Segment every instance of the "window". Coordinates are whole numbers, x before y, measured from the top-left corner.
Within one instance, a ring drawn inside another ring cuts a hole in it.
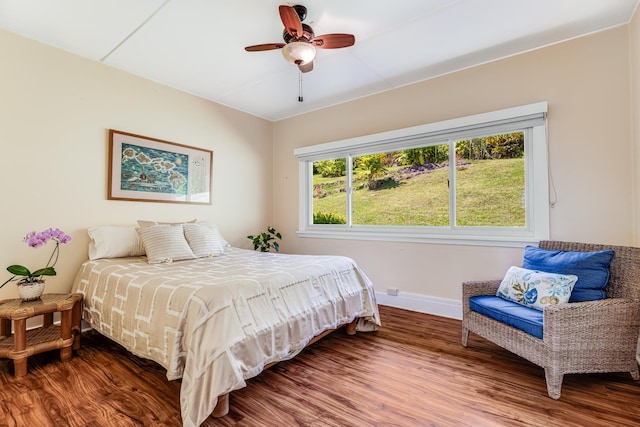
[[[300,161],[300,218],[298,234],[302,237],[316,237],[504,245],[517,246],[549,238],[549,215],[546,126],[547,103],[538,103],[509,109],[372,135],[296,149],[294,153]]]

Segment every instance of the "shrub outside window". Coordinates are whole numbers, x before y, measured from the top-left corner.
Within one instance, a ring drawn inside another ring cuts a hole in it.
[[[548,238],[549,225],[548,169],[546,131],[546,102],[372,135],[296,149],[294,153],[300,161],[300,218],[298,235],[302,237],[316,237],[520,246]]]

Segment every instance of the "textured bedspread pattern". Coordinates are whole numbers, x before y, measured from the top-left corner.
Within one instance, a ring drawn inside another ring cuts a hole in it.
[[[373,330],[379,326],[379,316],[373,288],[370,281],[350,258],[337,256],[289,255],[256,252],[231,248],[223,256],[162,264],[149,264],[144,257],[92,260],[82,264],[74,282],[73,291],[85,295],[84,319],[96,330],[117,342],[136,355],[154,360],[166,369],[169,380],[181,378],[181,410],[184,426],[198,426],[210,415],[220,395],[245,386],[245,380],[259,374],[266,364],[293,357],[316,335],[359,317],[365,318],[359,324],[361,329]]]

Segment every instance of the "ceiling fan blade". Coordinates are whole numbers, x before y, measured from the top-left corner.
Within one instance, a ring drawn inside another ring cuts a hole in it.
[[[279,5],[279,11],[281,20],[288,34],[294,37],[298,38],[302,36],[303,32],[302,24],[299,18],[297,13],[293,7],[285,5]]]
[[[355,44],[355,37],[351,34],[325,34],[313,38],[309,41],[318,48],[331,49],[347,47],[351,46]]]
[[[298,66],[299,70],[303,73],[305,73],[309,72],[313,70],[313,61],[311,61],[305,64],[302,64]]]
[[[285,43],[269,43],[267,44],[262,44],[249,46],[245,47],[245,50],[249,52],[262,51],[278,49],[280,49],[285,46]]]

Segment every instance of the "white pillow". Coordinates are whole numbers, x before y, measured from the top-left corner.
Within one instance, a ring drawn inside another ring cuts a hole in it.
[[[145,255],[145,249],[134,226],[127,227],[109,226],[102,226],[98,227],[92,227],[87,230],[90,238],[89,249],[89,258],[92,260],[103,258],[114,258],[136,256],[141,256]]]
[[[180,260],[192,259],[196,258],[185,238],[182,224],[177,225],[158,225],[146,227],[141,227],[136,229],[139,234],[144,245],[149,263],[167,263]]]
[[[570,297],[574,286],[578,279],[577,275],[571,275],[557,274],[538,271],[513,266],[510,267],[500,285],[496,295],[501,298],[515,302],[519,304],[539,310],[544,310],[544,306],[567,303]]]
[[[183,227],[185,237],[188,243],[196,257],[211,257],[223,255],[225,249],[224,244],[225,242],[216,230],[204,224],[184,224]]]

